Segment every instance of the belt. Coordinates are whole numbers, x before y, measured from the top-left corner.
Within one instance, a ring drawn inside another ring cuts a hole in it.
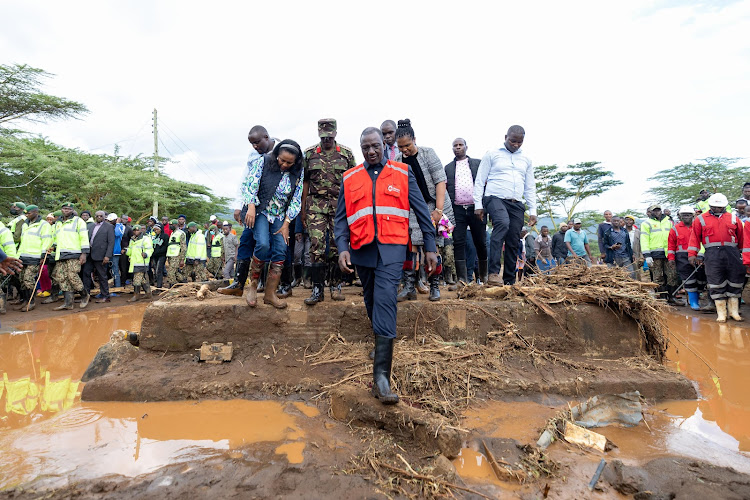
[[[505,198],[504,201],[510,201],[508,202],[518,203],[522,201],[520,200],[510,198]]]

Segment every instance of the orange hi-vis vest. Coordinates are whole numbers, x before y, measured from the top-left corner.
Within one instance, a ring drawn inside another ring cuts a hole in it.
[[[355,250],[373,242],[376,237],[381,244],[394,244],[407,245],[409,236],[409,186],[408,165],[389,160],[383,168],[374,185],[363,163],[346,171],[343,176],[343,181],[347,220],[350,232],[350,247]]]

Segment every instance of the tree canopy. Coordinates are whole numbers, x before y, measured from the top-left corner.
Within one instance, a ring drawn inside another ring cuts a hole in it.
[[[22,64],[14,64],[10,65],[0,65],[0,125],[15,120],[24,120],[41,122],[49,120],[72,118],[78,117],[89,112],[84,104],[61,97],[50,95],[41,91],[42,81],[53,76],[53,75],[41,69]]]
[[[154,179],[152,157],[123,157],[88,153],[59,146],[41,137],[24,138],[9,134],[0,134],[0,187],[0,207],[7,207],[16,200],[35,204],[45,211],[57,210],[63,202],[73,202],[77,209],[103,210],[120,214],[126,213],[136,222],[145,220],[152,212],[155,190],[158,194],[160,213],[174,217],[183,213],[191,220],[202,221],[210,214],[226,210],[228,199],[216,196],[205,186],[176,180],[163,174]]]
[[[613,187],[620,185],[621,181],[614,179],[614,173],[597,167],[601,162],[590,161],[567,166],[564,170],[556,165],[542,165],[535,169],[537,195],[537,208],[539,216],[550,218],[555,228],[559,225],[558,220],[563,222],[575,218],[581,218],[585,228],[589,219],[593,220],[593,211],[580,211],[579,206],[586,199],[600,195]]]
[[[656,185],[648,190],[654,202],[668,204],[673,207],[677,207],[683,204],[695,204],[701,190],[706,189],[712,193],[723,193],[731,202],[742,196],[742,186],[745,182],[750,181],[750,174],[747,167],[734,166],[740,158],[708,157],[698,162],[680,165],[659,171],[651,179]]]

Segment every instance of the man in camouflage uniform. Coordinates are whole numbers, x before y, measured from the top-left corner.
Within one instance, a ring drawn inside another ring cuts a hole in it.
[[[321,119],[318,123],[318,132],[321,142],[308,148],[304,152],[305,164],[305,172],[301,216],[310,238],[310,254],[313,289],[311,297],[305,300],[306,305],[313,305],[324,300],[324,285],[327,268],[330,268],[329,284],[332,300],[344,300],[341,290],[341,274],[338,264],[338,255],[334,238],[334,221],[338,198],[344,171],[357,165],[351,150],[335,141],[337,125],[335,119]],[[326,234],[328,234],[330,252],[326,257]]]
[[[168,286],[172,286],[177,283],[186,281],[184,273],[185,257],[187,249],[186,236],[182,230],[178,231],[177,226],[178,222],[175,218],[170,221],[170,228],[172,232],[169,239],[167,255],[168,270],[167,275]],[[178,252],[171,247],[179,247]],[[176,253],[177,255],[172,256],[171,253]]]
[[[80,276],[81,269],[90,251],[88,232],[86,224],[82,219],[74,214],[74,204],[65,202],[62,206],[62,216],[61,223],[55,235],[55,245],[56,249],[55,256],[56,263],[55,268],[55,279],[64,293],[65,303],[53,310],[68,310],[73,309],[74,292],[79,292],[81,296],[80,308],[85,308],[89,301],[89,295],[86,291]]]

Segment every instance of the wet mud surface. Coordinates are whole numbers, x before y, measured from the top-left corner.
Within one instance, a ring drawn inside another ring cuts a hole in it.
[[[609,427],[596,429],[618,446],[605,454],[556,441],[546,453],[558,466],[553,475],[521,483],[497,480],[481,442],[490,447],[495,458],[514,464],[523,458],[522,446],[535,443],[544,424],[559,410],[591,394],[631,390],[665,386],[657,379],[676,380],[663,369],[633,362],[619,373],[610,360],[580,360],[607,369],[581,370],[538,361],[528,364],[528,355],[508,356],[508,381],[476,394],[458,425],[464,438],[459,456],[447,462],[417,439],[394,441],[389,431],[369,426],[357,426],[331,418],[328,398],[315,398],[324,384],[341,379],[345,369],[333,363],[310,366],[305,347],[266,339],[238,352],[233,362],[214,366],[195,363],[192,352],[143,351],[124,368],[84,384],[79,379],[98,349],[115,329],[138,330],[143,305],[44,318],[34,324],[2,323],[27,333],[0,334],[0,367],[11,382],[26,377],[40,388],[36,406],[26,414],[7,410],[5,393],[0,401],[0,498],[146,498],[223,497],[252,498],[400,498],[405,490],[424,497],[440,492],[381,468],[361,465],[370,457],[402,456],[401,468],[438,476],[478,494],[453,489],[453,495],[469,498],[546,498],[707,498],[750,498],[750,473],[747,382],[750,341],[745,323],[730,323],[720,328],[709,316],[669,315],[670,328],[683,342],[671,342],[668,367],[692,380],[702,398],[693,400],[683,384],[647,395],[646,423],[633,428]],[[56,411],[47,403],[42,411],[47,371],[51,382],[65,381],[73,397]],[[608,464],[593,493],[586,487],[602,457]],[[623,387],[622,373],[643,371],[637,387]]]

